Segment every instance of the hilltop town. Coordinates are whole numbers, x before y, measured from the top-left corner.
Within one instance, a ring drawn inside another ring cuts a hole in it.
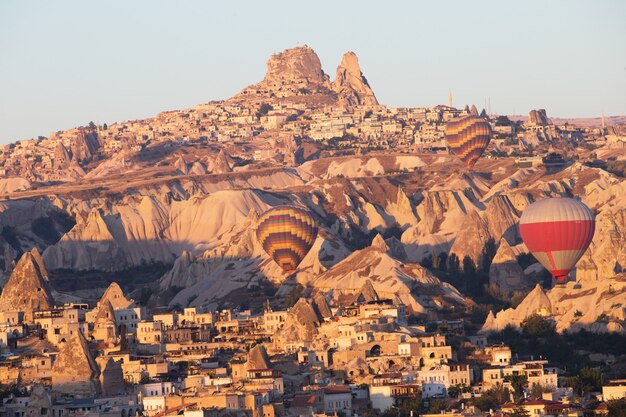
[[[0,270],[4,284],[0,296],[0,416],[16,416],[288,416],[343,415],[557,416],[606,415],[626,399],[626,138],[623,115],[578,125],[551,119],[545,109],[530,110],[527,119],[492,114],[471,104],[455,106],[451,92],[447,104],[421,108],[391,108],[379,103],[353,52],[345,53],[332,82],[312,48],[301,46],[271,56],[264,79],[226,100],[161,113],[149,119],[77,127],[0,147]],[[556,285],[521,240],[518,223],[523,210],[535,200],[559,196],[580,198],[594,213],[597,225],[593,242],[566,283]],[[308,207],[321,231],[295,272],[287,274],[266,255],[254,234],[260,214],[282,203]],[[473,171],[446,150],[445,122],[470,114],[488,119],[495,136]]]
[[[302,46],[274,55],[269,59],[264,80],[246,88],[229,100],[215,101],[189,109],[163,112],[153,118],[100,125],[93,124],[1,146],[0,189],[10,193],[57,183],[79,182],[88,178],[94,179],[126,171],[134,160],[172,148],[198,148],[207,153],[220,152],[221,158],[216,162],[209,157],[175,160],[176,167],[184,174],[226,173],[235,166],[259,163],[278,166],[294,166],[312,158],[327,155],[358,155],[378,151],[390,151],[404,153],[445,150],[444,135],[445,123],[455,117],[480,113],[475,105],[455,108],[449,96],[449,104],[425,108],[392,108],[379,104],[360,68],[356,55],[351,52],[345,54],[332,83],[323,71],[318,57],[312,49]],[[579,127],[568,124],[556,125],[548,117],[545,110],[533,110],[526,121],[512,121],[505,116],[491,117],[495,136],[488,154],[493,157],[512,156],[537,156],[537,149],[545,154],[550,148],[571,150],[572,145],[583,144],[623,149],[624,135],[623,120],[618,117],[610,119],[610,125],[603,120],[595,127]],[[483,108],[479,115],[488,116]]]

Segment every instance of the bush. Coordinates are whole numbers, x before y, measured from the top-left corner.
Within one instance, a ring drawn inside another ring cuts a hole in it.
[[[525,319],[522,325],[522,330],[525,335],[535,337],[544,337],[555,333],[555,327],[553,322],[549,319],[543,317],[537,314],[533,314]]]
[[[258,111],[256,113],[256,117],[259,118],[263,116],[267,115],[270,110],[273,110],[273,108],[270,104],[264,103],[260,106],[260,107]]]
[[[498,126],[509,126],[511,125],[511,121],[509,120],[507,116],[503,115],[504,116],[499,116],[497,117],[495,125]]]
[[[525,375],[507,375],[504,379],[505,381],[510,382],[514,390],[514,397],[516,401],[521,401],[524,397],[524,391],[528,384],[528,377]]]
[[[302,294],[304,291],[304,287],[300,284],[296,284],[285,298],[285,307],[289,308],[296,304],[296,303],[300,298]]]
[[[626,161],[610,161],[607,165],[607,171],[617,176],[624,177],[626,177]]]
[[[510,396],[509,390],[501,385],[499,385],[484,392],[483,392],[482,396],[473,398],[469,401],[474,405],[482,411],[486,412],[490,410],[494,410],[500,408],[501,405],[505,403],[509,400]]]
[[[626,417],[626,398],[616,400],[612,400],[607,402],[609,414],[607,414],[611,417]]]
[[[596,322],[608,322],[608,317],[606,313],[602,313],[596,318]]]

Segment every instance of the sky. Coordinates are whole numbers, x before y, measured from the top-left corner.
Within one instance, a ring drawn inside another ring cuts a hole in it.
[[[324,70],[332,78],[344,52],[351,50],[357,53],[362,70],[381,103],[389,106],[420,107],[447,103],[450,88],[455,107],[474,104],[480,109],[489,101],[492,114],[527,114],[530,109],[545,108],[550,117],[591,117],[626,114],[626,0],[480,1],[261,1],[59,0],[53,1],[0,0],[0,145],[94,122],[100,124],[152,117],[160,111],[187,108],[214,100],[229,98],[244,87],[262,80],[269,55],[305,43],[318,53]]]

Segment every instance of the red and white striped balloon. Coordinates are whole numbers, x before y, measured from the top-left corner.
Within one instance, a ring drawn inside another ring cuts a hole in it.
[[[569,198],[547,198],[536,202],[528,206],[524,211],[520,219],[520,233],[524,242],[535,258],[553,275],[557,282],[563,282],[567,277],[570,271],[582,256],[591,242],[595,231],[595,221],[593,213],[585,204],[577,200]]]

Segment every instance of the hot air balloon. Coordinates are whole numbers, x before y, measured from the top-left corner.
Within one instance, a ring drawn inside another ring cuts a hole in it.
[[[318,229],[312,216],[306,209],[294,206],[278,206],[268,210],[260,217],[256,233],[258,240],[268,255],[287,273],[295,270],[312,246],[317,236]]]
[[[595,221],[593,213],[585,204],[577,200],[569,198],[547,198],[536,202],[528,206],[524,211],[520,220],[520,233],[524,242],[533,255],[554,277],[557,283],[563,282],[567,277],[569,273],[584,253],[592,240],[595,230]]]
[[[446,124],[445,131],[445,136],[449,149],[471,169],[475,164],[489,144],[491,137],[491,128],[488,121],[483,118],[476,116],[471,115],[460,118],[451,120]]]

